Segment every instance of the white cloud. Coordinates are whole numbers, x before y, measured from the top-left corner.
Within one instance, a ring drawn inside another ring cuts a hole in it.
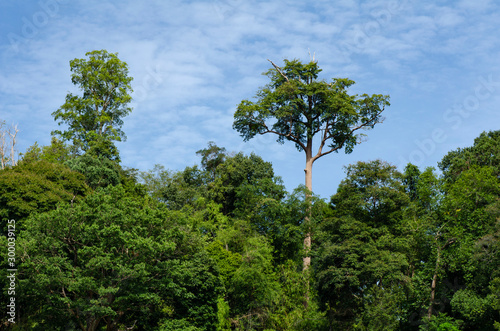
[[[49,142],[49,132],[57,127],[50,114],[62,104],[67,91],[78,92],[70,83],[69,61],[95,49],[107,49],[128,63],[135,91],[134,112],[123,121],[128,141],[119,144],[124,164],[145,170],[160,162],[168,168],[179,169],[199,161],[195,153],[211,140],[231,150],[253,151],[274,164],[277,175],[283,175],[289,189],[303,180],[303,155],[295,151],[293,144],[278,145],[273,136],[262,136],[245,143],[232,128],[233,112],[241,99],[252,99],[258,89],[267,83],[267,78],[260,74],[269,68],[268,58],[279,64],[286,58],[299,58],[307,62],[311,51],[324,70],[321,77],[328,80],[334,77],[349,77],[357,82],[353,92],[389,93],[394,104],[387,112],[387,121],[368,133],[369,140],[358,147],[351,156],[340,154],[320,159],[314,186],[325,197],[333,193],[336,185],[343,176],[340,166],[355,159],[380,158],[397,163],[400,156],[415,148],[414,140],[423,139],[435,128],[445,125],[439,119],[448,107],[463,100],[477,84],[477,77],[491,73],[500,78],[497,56],[500,46],[497,34],[500,23],[498,5],[491,1],[432,2],[386,1],[317,1],[310,3],[299,1],[248,2],[242,0],[117,2],[97,0],[72,2],[57,0],[60,6],[32,37],[23,39],[18,52],[14,52],[6,35],[11,32],[22,36],[23,17],[12,17],[12,7],[0,4],[0,20],[13,23],[0,41],[0,118],[20,123],[21,152],[36,140]],[[465,132],[470,132],[465,139],[471,141],[482,126],[489,129],[498,121],[493,97],[484,104],[487,111],[472,114],[459,131],[447,130],[448,140],[425,160],[431,166]],[[40,4],[24,4],[21,12],[28,20],[43,9]]]

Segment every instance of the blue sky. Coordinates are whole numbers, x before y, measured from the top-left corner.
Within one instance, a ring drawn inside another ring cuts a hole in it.
[[[308,61],[313,53],[323,71],[321,78],[347,77],[357,82],[351,89],[351,93],[386,94],[391,95],[391,105],[384,113],[385,121],[366,133],[368,138],[350,154],[331,154],[318,160],[313,168],[313,190],[323,198],[329,198],[345,176],[343,166],[360,161],[382,159],[403,169],[407,161],[422,167],[435,166],[448,151],[471,145],[480,132],[499,129],[500,73],[500,5],[493,1],[355,1],[254,1],[232,0],[182,1],[31,0],[23,1],[4,0],[0,4],[0,118],[10,124],[18,124],[18,151],[23,152],[36,141],[41,145],[50,143],[50,132],[58,127],[51,114],[61,106],[68,91],[77,92],[70,79],[69,60],[84,57],[85,52],[103,49],[118,53],[119,58],[128,63],[135,91],[132,114],[125,118],[123,129],[129,139],[118,144],[124,166],[147,170],[159,163],[172,170],[180,170],[200,162],[195,152],[212,141],[230,151],[254,152],[273,164],[276,174],[282,177],[289,191],[304,182],[305,156],[290,143],[279,145],[271,135],[259,136],[246,143],[232,128],[234,110],[242,99],[252,99],[258,89],[267,83],[267,78],[261,74],[271,66],[267,58],[280,65],[285,58]]]

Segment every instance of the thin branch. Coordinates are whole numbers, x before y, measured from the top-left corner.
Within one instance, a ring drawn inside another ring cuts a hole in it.
[[[286,80],[288,83],[289,81],[288,77],[284,74],[280,68],[270,60],[268,58],[268,60],[275,68]]]
[[[301,141],[297,139],[297,137],[293,135],[285,134],[272,130],[269,129],[263,132],[260,132],[258,133],[262,135],[268,133],[272,133],[277,135],[282,136],[295,143],[305,150],[305,146]]]
[[[353,133],[353,132],[358,130],[369,125],[377,116],[381,114],[384,109],[383,107],[383,109],[376,113],[370,120],[365,122],[358,126],[350,130],[349,134],[346,137],[341,143],[341,144],[336,147],[331,149],[327,152],[321,153],[323,147],[327,140],[334,137],[334,136],[335,135],[331,134],[325,138],[322,139],[322,142],[318,151],[318,152],[314,158],[313,156],[313,162],[319,158],[326,155],[331,153],[343,147],[343,146],[347,140]],[[326,137],[327,130],[325,130],[325,135]]]
[[[317,155],[320,154],[321,154],[323,148],[327,140],[327,133],[329,132],[329,128],[330,124],[328,119],[326,122],[325,130],[321,142],[320,147],[319,147]],[[315,131],[318,132],[320,131]]]
[[[297,136],[292,135],[292,127],[290,124],[290,130],[288,134],[281,133],[274,130],[269,129],[267,125],[266,124],[261,122],[260,124],[267,130],[263,132],[260,132],[258,133],[262,135],[268,133],[272,133],[286,138],[297,144],[302,148],[305,150],[306,148],[304,144],[299,140]],[[289,122],[293,122],[292,120]]]

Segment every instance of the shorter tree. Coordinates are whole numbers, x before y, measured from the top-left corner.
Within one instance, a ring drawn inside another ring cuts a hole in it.
[[[396,329],[401,321],[401,304],[407,286],[405,272],[408,267],[408,240],[403,231],[403,210],[410,203],[404,188],[402,174],[389,164],[377,160],[368,163],[362,162],[346,167],[347,178],[342,181],[336,193],[331,199],[332,217],[324,219],[320,226],[317,237],[316,259],[313,267],[316,276],[319,299],[327,311],[331,324],[342,330],[350,329],[356,320],[368,330],[385,330]]]
[[[73,84],[77,85],[83,92],[83,96],[77,96],[70,93],[66,96],[66,102],[56,111],[52,114],[59,125],[68,124],[68,129],[64,131],[57,130],[52,132],[53,135],[59,135],[65,140],[71,141],[78,152],[89,152],[98,156],[102,156],[112,159],[119,159],[117,149],[113,142],[126,139],[125,135],[121,129],[123,122],[122,118],[131,112],[132,108],[128,107],[132,97],[128,94],[132,91],[131,84],[132,78],[128,76],[128,67],[126,63],[119,60],[116,53],[109,53],[105,50],[85,53],[88,59],[73,59],[70,63]]]
[[[189,216],[172,212],[148,198],[130,197],[121,186],[108,186],[89,195],[76,204],[61,204],[58,209],[30,216],[18,237],[20,305],[28,318],[27,325],[38,325],[37,330],[53,330],[66,329],[99,330],[154,329],[163,324],[163,329],[170,330],[166,325],[181,325],[192,330],[199,328],[214,329],[217,322],[217,300],[222,291],[219,275],[214,263],[202,246],[204,242],[184,221]]]
[[[26,150],[26,152],[22,154],[22,163],[30,163],[38,161],[43,160],[53,163],[63,164],[74,157],[71,147],[66,144],[62,141],[54,137],[52,137],[50,145],[40,147],[37,142],[36,142]]]
[[[22,162],[18,166],[0,171],[0,214],[2,229],[4,228],[7,219],[23,220],[33,213],[37,213],[49,211],[55,209],[58,203],[63,202],[69,203],[72,201],[77,201],[88,193],[89,189],[85,182],[84,176],[74,171],[63,165],[51,163],[43,160],[29,163]]]

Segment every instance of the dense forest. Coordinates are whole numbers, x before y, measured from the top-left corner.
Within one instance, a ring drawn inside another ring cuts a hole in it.
[[[256,155],[231,152],[211,141],[197,152],[200,162],[181,171],[170,171],[160,164],[146,172],[124,166],[114,142],[125,140],[122,121],[129,114],[132,89],[127,64],[106,51],[94,51],[70,62],[73,83],[82,90],[82,96],[68,94],[62,106],[52,114],[62,129],[52,132],[51,145],[41,146],[34,142],[17,161],[13,154],[16,130],[2,130],[3,143],[12,137],[11,145],[2,143],[0,182],[1,253],[4,309],[0,328],[16,330],[430,330],[500,330],[500,131],[482,133],[469,147],[448,152],[437,166],[421,169],[409,163],[402,171],[382,160],[362,161],[344,167],[345,177],[328,201],[314,195],[308,175],[316,158],[341,150],[350,153],[360,141],[356,130],[380,124],[380,114],[389,103],[386,95],[348,95],[348,88],[355,82],[341,78],[329,83],[316,79],[320,70],[315,62],[286,61],[282,68],[271,62],[269,85],[259,90],[257,102],[245,100],[236,108],[234,127],[247,140],[258,134],[275,134],[280,142],[292,142],[306,157],[306,184],[289,193],[269,162]],[[5,307],[14,300],[16,313],[9,315]],[[312,137],[320,137],[314,146]]]

